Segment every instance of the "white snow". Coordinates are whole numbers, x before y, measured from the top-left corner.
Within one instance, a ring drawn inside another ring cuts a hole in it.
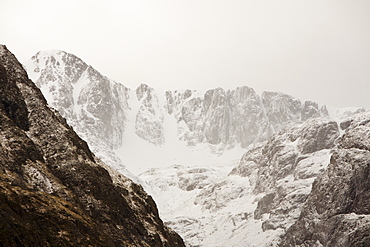
[[[82,74],[80,78],[78,79],[76,83],[72,84],[73,90],[74,109],[74,112],[79,113],[81,108],[81,107],[78,103],[78,99],[82,90],[87,83],[89,82],[88,77],[88,69],[90,68],[87,68]]]
[[[282,232],[281,229],[273,231],[272,230],[262,231],[261,225],[264,219],[256,220],[252,217],[258,201],[264,194],[254,195],[248,177],[232,176],[228,176],[232,168],[236,166],[238,162],[230,162],[211,166],[197,166],[193,167],[175,166],[164,168],[153,169],[140,175],[140,179],[144,180],[147,186],[151,187],[151,192],[153,197],[157,203],[161,218],[180,234],[187,242],[187,246],[267,246],[268,243],[273,243]],[[200,182],[204,182],[205,185],[203,189],[196,189],[188,191],[181,189],[181,179],[185,178],[191,181],[196,181],[196,175],[205,174],[206,176],[201,178]],[[202,191],[206,190],[210,192],[201,197]]]

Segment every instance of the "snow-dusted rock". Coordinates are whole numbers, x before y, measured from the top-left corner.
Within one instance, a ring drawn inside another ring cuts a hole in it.
[[[314,119],[298,125],[294,125],[286,128],[271,137],[263,147],[258,147],[247,152],[243,157],[239,166],[232,171],[232,174],[239,174],[243,176],[255,174],[254,187],[254,193],[262,193],[266,195],[259,202],[254,214],[255,219],[262,219],[264,214],[268,214],[268,218],[264,220],[262,226],[264,230],[281,228],[285,229],[291,225],[298,218],[301,206],[305,201],[310,191],[312,183],[317,176],[322,173],[329,162],[330,150],[334,145],[336,140],[339,136],[339,131],[337,123],[329,120],[324,120]]]
[[[166,92],[166,98],[167,102],[166,107],[168,113],[174,116],[178,122],[179,136],[180,139],[186,141],[191,145],[204,142],[214,145],[219,145],[219,150],[229,149],[239,145],[244,148],[253,143],[264,141],[276,131],[279,131],[285,124],[322,116],[328,116],[327,111],[320,109],[317,103],[311,102],[306,102],[303,106],[300,101],[288,95],[282,93],[264,92],[260,98],[253,89],[246,87],[240,87],[234,90],[230,90],[226,91],[221,88],[212,89],[201,95],[189,90],[182,92]]]
[[[300,100],[296,99],[291,96],[282,93],[276,92],[262,92],[262,102],[265,107],[267,116],[271,124],[277,131],[281,129],[284,123],[295,120],[300,120],[302,107]]]
[[[184,238],[187,246],[241,246],[236,242],[243,241],[239,237],[233,236],[233,231],[249,220],[253,221],[253,211],[256,205],[255,198],[252,194],[252,188],[247,178],[233,175],[228,175],[237,162],[233,162],[211,166],[201,166],[189,167],[176,165],[168,168],[162,168],[152,169],[140,175],[140,178],[150,186],[153,197],[159,204],[159,211],[161,216],[167,224]],[[260,228],[261,234],[265,237],[268,233],[264,234]],[[244,243],[252,243],[254,240],[251,240]],[[248,239],[251,235],[246,233]]]
[[[311,118],[314,118],[322,116],[329,116],[328,110],[327,110],[326,106],[321,106],[321,107],[315,102],[309,101],[305,101],[301,111],[301,120],[304,121]]]
[[[369,204],[370,194],[369,171],[370,157],[369,145],[370,117],[369,113],[359,116],[351,117],[351,123],[347,128],[338,146],[339,148],[335,149],[327,169],[324,173],[315,180],[312,190],[306,202],[297,222],[290,228],[283,238],[280,246],[296,246],[300,245],[313,246],[368,246],[370,242],[369,234],[370,230],[370,209]]]
[[[161,145],[165,142],[163,130],[163,115],[162,111],[158,98],[153,89],[149,87],[145,84],[141,84],[136,90],[137,99],[142,103],[137,113],[135,125],[136,129],[135,133],[141,138],[155,145]]]

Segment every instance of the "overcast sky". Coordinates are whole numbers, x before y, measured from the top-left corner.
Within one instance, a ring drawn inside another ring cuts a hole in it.
[[[119,0],[90,1],[66,0],[59,1],[45,0],[2,0],[0,8],[0,43],[5,44],[21,61],[25,61],[40,50],[59,49],[76,55],[105,75],[134,89],[142,81],[157,89],[199,89],[203,90],[216,87],[233,88],[243,85],[251,86],[259,93],[263,91],[278,91],[288,93],[303,100],[310,99],[333,107],[358,106],[370,108],[370,0],[185,0],[137,0],[133,1]]]

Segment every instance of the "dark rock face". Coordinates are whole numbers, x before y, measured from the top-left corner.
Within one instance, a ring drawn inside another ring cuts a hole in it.
[[[19,90],[14,83],[8,83],[8,79],[6,70],[0,62],[0,107],[9,118],[13,120],[16,125],[23,130],[27,130],[29,126],[28,117],[27,118],[28,112],[22,96]]]
[[[273,200],[275,196],[275,193],[271,193],[267,194],[260,200],[259,200],[257,208],[254,213],[254,218],[256,219],[260,219],[262,218],[262,214],[267,213],[269,213],[271,210],[271,208],[270,208],[273,203]]]
[[[338,148],[334,151],[328,167],[324,174],[316,179],[313,185],[312,191],[307,200],[298,221],[290,228],[282,239],[281,246],[369,246],[370,242],[370,208],[369,204],[370,196],[370,153],[369,148],[370,116],[364,116],[352,119],[351,124],[346,127],[346,131],[342,138]]]
[[[177,234],[163,225],[154,202],[138,185],[107,167],[91,152],[88,146],[73,130],[60,115],[49,108],[39,89],[28,78],[26,73],[14,56],[4,46],[0,46],[0,92],[1,96],[0,123],[0,246],[184,246],[183,242]]]

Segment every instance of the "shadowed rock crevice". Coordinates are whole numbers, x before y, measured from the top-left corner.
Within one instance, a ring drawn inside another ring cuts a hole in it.
[[[28,130],[29,126],[28,117],[28,111],[26,105],[23,100],[23,98],[17,86],[13,83],[8,83],[7,73],[5,68],[0,62],[0,109],[3,110],[6,115],[20,128],[24,130]]]

